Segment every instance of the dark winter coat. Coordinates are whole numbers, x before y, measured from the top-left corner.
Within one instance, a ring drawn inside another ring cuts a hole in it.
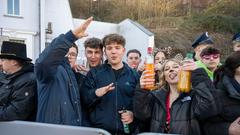
[[[35,76],[33,70],[33,64],[28,64],[23,66],[20,70],[15,73],[7,75],[1,75],[0,82],[1,86],[0,87],[0,121],[19,120],[21,120],[34,121],[36,116],[37,100],[37,84]]]
[[[76,39],[71,31],[66,34],[63,34],[53,40],[51,44],[41,53],[39,57],[36,61],[35,68],[35,73],[37,78],[38,88],[38,106],[37,121],[40,122],[49,123],[70,125],[74,125],[78,126],[81,125],[81,106],[80,99],[79,88],[75,74],[72,69],[69,63],[67,58],[65,56],[69,50],[72,46],[73,43]]]
[[[83,100],[85,105],[91,110],[89,115],[90,123],[92,127],[102,128],[112,133],[123,133],[123,126],[121,120],[120,115],[118,111],[124,109],[132,111],[133,109],[133,98],[135,87],[139,79],[139,75],[125,63],[122,71],[118,78],[116,78],[112,69],[110,65],[106,63],[100,66],[101,67],[91,69],[88,73],[85,81],[82,88],[83,92]],[[95,93],[96,89],[109,85],[110,83],[114,83],[115,89],[107,93],[101,97],[97,97]]]
[[[214,117],[212,117],[208,120],[206,122],[204,125],[204,130],[206,135],[228,135],[228,131],[230,124],[234,121],[239,117],[240,117],[240,90],[235,89],[232,84],[229,77],[225,75],[224,75],[222,79],[220,81],[216,82],[216,86],[218,89],[218,93],[215,94],[215,96],[222,100],[219,100],[219,101],[222,106],[222,111],[221,109],[220,114]]]
[[[217,113],[218,110],[211,92],[214,88],[214,86],[203,69],[198,69],[192,72],[192,89],[190,93],[186,94],[182,93],[172,104],[170,112],[171,116],[169,132],[174,134],[193,135],[201,135],[201,129],[198,119],[202,120]],[[167,89],[162,89],[150,92],[142,89],[137,89],[135,94],[134,103],[134,116],[143,122],[150,122],[150,132],[154,132],[163,133],[166,127],[166,100],[168,93]]]

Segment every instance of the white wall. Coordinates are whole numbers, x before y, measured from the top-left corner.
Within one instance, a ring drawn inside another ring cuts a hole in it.
[[[150,36],[145,33],[129,21],[127,19],[119,24],[119,33],[123,35],[125,37],[126,41],[126,52],[131,49],[136,49],[140,51],[142,55],[142,59],[144,60],[146,55],[147,55],[147,48],[149,44],[149,42]],[[126,54],[125,56],[125,61],[126,59]]]
[[[85,38],[79,40],[77,43],[79,45],[79,49],[80,51],[84,50],[83,44],[86,39],[92,37],[100,38],[101,39],[106,35],[112,33],[118,33],[117,30],[118,25],[116,24],[111,23],[107,23],[95,21],[93,21],[90,25],[87,30],[87,32],[89,36]],[[80,24],[84,22],[84,20],[82,19],[78,19],[74,18],[73,20],[74,24],[74,27],[78,27]]]
[[[9,28],[19,30],[37,32],[38,30],[39,25],[38,10],[38,0],[20,0],[20,16],[18,17],[7,16],[7,0],[0,0],[0,27],[5,28]]]
[[[47,27],[48,22],[52,22],[52,26],[53,32],[52,37],[54,38],[58,36],[58,35],[62,33],[65,33],[69,30],[73,28],[73,24],[72,15],[69,4],[69,1],[67,0],[46,0],[45,3],[45,15],[46,13],[45,20],[45,25],[46,29]]]
[[[33,61],[36,57],[34,51],[35,53],[35,48],[38,48],[39,43],[38,42],[37,43],[35,38],[38,38],[39,20],[39,14],[38,1],[34,0],[20,0],[20,16],[13,16],[7,15],[7,0],[0,0],[0,28],[3,28],[3,36],[7,36],[11,39],[22,40],[24,40],[27,46],[27,56],[33,59]]]

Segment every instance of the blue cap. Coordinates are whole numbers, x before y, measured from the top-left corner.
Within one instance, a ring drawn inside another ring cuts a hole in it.
[[[208,36],[208,32],[204,32],[204,33],[200,35],[200,36],[196,38],[192,45],[193,48],[195,48],[199,45],[204,44],[209,44],[209,45],[213,44],[213,40]]]
[[[238,33],[234,35],[232,39],[232,41],[235,41],[240,42],[240,33]]]

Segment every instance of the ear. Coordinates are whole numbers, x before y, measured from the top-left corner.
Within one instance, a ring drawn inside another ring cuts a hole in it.
[[[106,58],[107,57],[106,52],[106,48],[104,46],[103,50],[103,54]]]
[[[13,66],[19,65],[18,61],[17,61],[13,59],[11,61],[10,59],[10,64]]]
[[[124,46],[123,48],[123,52],[125,53],[126,52],[126,48]]]
[[[194,48],[194,51],[197,52],[198,51],[200,46],[196,46],[198,47]]]

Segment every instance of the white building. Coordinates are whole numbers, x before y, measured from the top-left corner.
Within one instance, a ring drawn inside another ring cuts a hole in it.
[[[8,40],[12,41],[23,42],[27,44],[27,55],[34,60],[38,57],[39,54],[51,40],[60,34],[64,33],[73,28],[79,25],[84,20],[73,18],[68,0],[0,0],[0,40]],[[127,51],[134,48],[140,50],[144,57],[145,56],[148,44],[152,44],[153,46],[154,35],[142,26],[139,24],[129,19],[127,19],[117,24],[100,22],[94,21],[90,26],[88,30],[89,37],[95,37],[102,38],[105,34],[116,33],[123,35],[126,39],[126,45]],[[80,48],[80,51],[84,49],[82,44],[85,39],[82,39],[77,42]]]

